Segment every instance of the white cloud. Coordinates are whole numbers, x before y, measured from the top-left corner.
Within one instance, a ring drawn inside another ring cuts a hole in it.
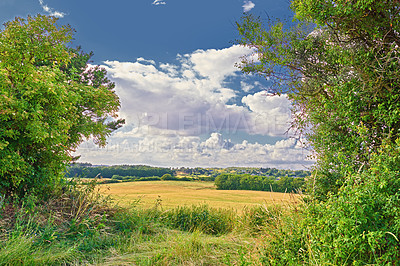
[[[39,0],[39,2],[43,10],[44,11],[50,15],[51,16],[53,16],[59,18],[63,18],[66,14],[62,12],[54,10],[54,9],[49,7],[45,4],[43,0]]]
[[[137,58],[138,63],[139,62],[142,62],[154,65],[157,63],[153,60],[148,60],[141,57]]]
[[[214,49],[204,50],[198,50],[188,56],[190,61],[193,65],[193,69],[201,75],[205,77],[209,77],[215,79],[219,82],[223,80],[228,76],[234,75],[238,70],[235,66],[236,63],[239,63],[239,59],[243,56],[247,56],[251,54],[251,50],[249,48],[237,45],[227,48],[219,50]]]
[[[255,4],[251,1],[244,1],[244,5],[241,7],[243,7],[243,11],[246,12],[250,11],[251,10],[255,7]]]
[[[82,155],[81,161],[89,161],[95,163],[135,163],[165,166],[227,166],[240,165],[300,168],[305,162],[306,154],[293,139],[285,139],[274,144],[260,144],[252,140],[253,135],[277,136],[284,138],[284,134],[288,127],[290,102],[285,95],[272,97],[265,91],[252,92],[262,87],[259,82],[239,81],[240,77],[244,77],[234,65],[242,55],[249,55],[253,52],[246,48],[235,45],[224,49],[197,50],[190,54],[176,56],[178,63],[157,63],[152,60],[140,58],[133,62],[105,61],[105,67],[111,80],[116,83],[116,91],[121,101],[120,116],[126,119],[127,124],[111,136],[109,145],[103,150],[95,148],[90,144],[85,143],[77,152]],[[233,141],[222,138],[224,134],[233,136],[242,135],[244,140]],[[229,81],[233,78],[237,79],[236,89]]]
[[[251,124],[255,126],[252,131],[258,134],[269,135],[281,135],[289,129],[290,125],[290,108],[291,104],[286,95],[284,94],[280,96],[275,95],[273,96],[264,91],[253,94],[254,95],[250,94],[242,98],[242,102],[251,110],[253,115],[250,119],[256,119]]]
[[[166,5],[166,2],[161,0],[153,0],[155,1],[151,4],[156,5]]]
[[[176,65],[169,64],[149,65],[141,59],[134,62],[107,61],[105,67],[109,74],[111,79],[116,82],[116,89],[122,101],[121,115],[125,117],[129,123],[133,123],[137,125],[175,131],[182,135],[196,135],[222,130],[228,131],[239,130],[250,131],[252,127],[246,124],[250,114],[249,110],[244,106],[230,105],[226,103],[238,96],[236,91],[228,87],[224,82],[225,78],[237,75],[238,69],[233,66],[240,56],[250,51],[246,48],[233,46],[229,48],[218,50],[198,50],[191,54],[178,57],[180,64]]]

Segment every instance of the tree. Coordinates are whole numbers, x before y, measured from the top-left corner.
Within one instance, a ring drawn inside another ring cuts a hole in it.
[[[25,19],[19,18],[4,24],[4,28],[0,33],[0,194],[8,196],[22,196],[31,191],[40,196],[45,196],[56,187],[63,175],[67,164],[72,160],[71,154],[85,138],[93,137],[98,146],[104,146],[108,135],[122,124],[124,120],[114,120],[120,105],[118,97],[113,90],[114,84],[107,79],[105,70],[99,67],[88,67],[88,61],[92,55],[83,53],[80,48],[71,50],[68,46],[73,34],[73,29],[69,26],[56,26],[57,18],[39,15]]]
[[[257,56],[244,59],[242,68],[245,72],[256,73],[269,77],[275,82],[276,93],[287,93],[293,104],[293,127],[303,134],[314,152],[316,163],[308,191],[311,195],[302,212],[306,214],[300,229],[302,238],[292,238],[292,243],[303,241],[302,246],[292,250],[286,250],[282,264],[298,264],[361,265],[374,264],[378,265],[395,264],[400,260],[399,246],[400,232],[398,212],[400,205],[400,79],[398,72],[400,65],[400,2],[396,0],[292,0],[292,7],[296,15],[295,26],[289,27],[281,23],[270,24],[265,30],[261,20],[248,14],[238,26],[242,37],[238,42],[254,49]]]
[[[273,80],[275,93],[287,93],[293,104],[293,128],[308,141],[308,145],[314,151],[316,179],[313,185],[314,193],[321,199],[325,198],[328,192],[335,193],[344,182],[346,173],[368,168],[371,154],[378,152],[383,142],[387,139],[394,144],[400,133],[400,78],[398,74],[400,45],[400,10],[399,1],[391,0],[380,1],[358,0],[294,0],[291,5],[297,17],[290,27],[281,22],[271,22],[265,27],[260,18],[248,15],[237,25],[241,36],[238,42],[253,49],[256,56],[245,58],[240,66],[244,72],[259,74]]]
[[[175,178],[170,174],[164,174],[161,178],[161,180],[174,180]]]

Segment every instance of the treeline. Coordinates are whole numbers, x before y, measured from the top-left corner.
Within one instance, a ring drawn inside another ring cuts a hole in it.
[[[288,169],[266,168],[259,168],[237,167],[227,167],[229,168],[225,168],[225,171],[229,173],[244,174],[248,174],[262,176],[267,176],[272,177],[279,178],[283,176],[296,177],[300,177],[304,178],[305,177],[310,176],[310,172],[306,170],[292,170]]]
[[[224,190],[246,190],[265,191],[286,192],[296,191],[304,185],[304,177],[310,176],[308,171],[281,170],[274,168],[250,168],[232,167],[223,169],[217,168],[182,168],[175,170],[168,168],[145,166],[147,165],[125,165],[103,166],[94,166],[89,163],[75,163],[70,166],[65,176],[70,177],[94,178],[98,176],[111,179],[110,182],[154,181],[161,180],[192,181],[196,180],[201,181],[214,181],[217,189]],[[191,176],[176,176],[176,172],[191,172]]]
[[[66,174],[67,177],[74,177],[78,176],[84,178],[94,178],[98,175],[105,178],[112,178],[114,175],[123,177],[127,176],[140,178],[143,177],[161,177],[166,174],[174,175],[174,171],[168,168],[154,167],[143,165],[125,165],[103,166],[94,166],[89,163],[76,163],[70,165]]]
[[[300,177],[304,178],[305,177],[310,176],[310,172],[305,170],[291,170],[287,169],[267,168],[242,167],[215,168],[202,168],[198,167],[194,168],[188,168],[182,167],[176,170],[176,171],[183,174],[191,175],[195,176],[204,175],[209,176],[214,178],[223,173],[232,174],[247,174],[261,176],[267,176],[271,177],[278,178],[282,176],[296,177]]]
[[[303,187],[305,179],[304,178],[300,178],[285,176],[280,177],[279,179],[275,179],[271,177],[265,176],[255,176],[248,174],[225,174],[225,173],[216,177],[215,182],[216,188],[222,190],[248,190],[263,191],[286,192],[295,192]]]
[[[170,174],[164,174],[164,175],[160,177],[158,176],[143,177],[131,176],[126,176],[114,175],[112,176],[112,180],[125,182],[138,181],[164,181],[168,180],[181,181],[192,181],[195,179],[184,177],[177,177]]]

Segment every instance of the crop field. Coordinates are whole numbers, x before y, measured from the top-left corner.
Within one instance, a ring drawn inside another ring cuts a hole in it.
[[[170,208],[178,206],[189,205],[207,204],[211,207],[222,208],[232,208],[240,211],[246,206],[265,205],[295,202],[298,196],[293,194],[272,192],[233,190],[216,190],[213,182],[196,182],[174,181],[146,181],[142,182],[131,182],[108,184],[102,185],[102,189],[105,194],[110,195],[121,205],[125,206],[138,201],[141,206],[145,208],[154,206],[157,201],[161,202],[161,206],[165,208]]]

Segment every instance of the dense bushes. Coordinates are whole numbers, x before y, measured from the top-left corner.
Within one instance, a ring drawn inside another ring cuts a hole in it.
[[[310,243],[312,244],[310,248],[322,264],[344,264],[352,262],[356,265],[375,264],[383,265],[395,261],[400,262],[400,244],[399,240],[400,232],[400,145],[399,140],[396,145],[385,145],[377,154],[372,154],[369,168],[358,173],[350,173],[346,178],[345,184],[339,188],[337,195],[330,194],[325,202],[316,202],[310,205],[310,214],[307,219],[309,230],[313,232]]]
[[[270,263],[274,265],[300,264],[331,265],[398,265],[400,257],[400,142],[399,139],[396,144],[384,143],[378,152],[370,154],[369,166],[354,172],[350,172],[342,178],[346,181],[338,189],[337,193],[328,193],[324,202],[312,196],[312,186],[304,204],[286,214],[283,218],[286,222],[282,224],[274,223],[275,230],[272,226],[268,232],[273,234],[268,238],[269,244],[265,251]]]
[[[263,191],[286,192],[295,192],[303,187],[304,183],[304,179],[284,176],[277,180],[270,177],[262,176],[254,176],[247,174],[242,175],[232,174],[220,174],[215,180],[215,184],[217,189],[226,190],[252,190]]]

